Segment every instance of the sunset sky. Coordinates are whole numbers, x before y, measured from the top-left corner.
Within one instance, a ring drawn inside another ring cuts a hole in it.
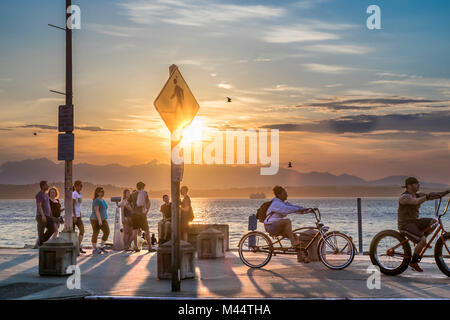
[[[81,29],[73,32],[74,58],[74,98],[76,129],[76,163],[85,162],[99,164],[119,163],[125,165],[145,163],[152,161],[169,162],[169,133],[153,106],[153,102],[167,79],[169,64],[176,63],[200,105],[198,117],[204,126],[218,129],[233,128],[253,129],[272,128],[280,129],[280,162],[284,166],[291,160],[300,172],[325,171],[335,174],[348,173],[367,179],[376,179],[391,175],[414,175],[425,180],[450,184],[450,40],[450,1],[363,0],[353,1],[322,0],[272,1],[167,0],[155,1],[73,0],[81,9]],[[46,157],[57,162],[57,107],[65,101],[48,90],[64,91],[64,32],[48,27],[48,23],[64,26],[64,0],[1,0],[0,8],[0,162]],[[366,7],[375,3],[381,7],[381,30],[368,30]],[[232,103],[226,103],[226,97],[232,97]]]

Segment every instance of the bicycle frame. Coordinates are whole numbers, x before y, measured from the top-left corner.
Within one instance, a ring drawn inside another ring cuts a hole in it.
[[[439,227],[435,230],[433,235],[426,245],[421,251],[419,255],[419,261],[423,257],[426,251],[430,248],[431,248],[431,244],[439,233],[441,233],[440,237],[444,240],[443,236],[446,232],[443,225],[441,218],[445,215],[448,209],[450,202],[450,197],[449,199],[443,213],[440,215],[438,214],[440,207],[442,199],[443,198],[439,198],[439,202],[435,212],[438,221]],[[395,249],[401,246],[406,242],[412,241],[406,237],[405,236],[405,240],[404,240],[395,246],[387,250],[387,254],[392,253],[390,254],[394,255]],[[445,241],[443,241],[444,245],[448,253],[450,254],[450,250],[448,246],[446,245]],[[405,255],[400,254],[396,254],[403,257],[405,257]],[[428,230],[426,228],[425,232]]]
[[[323,239],[325,238],[325,234],[328,230],[328,227],[324,226],[321,222],[321,214],[319,208],[312,208],[313,212],[315,216],[315,221],[316,227],[304,227],[293,230],[294,235],[301,230],[316,230],[318,231],[305,247],[303,247],[300,249],[307,251],[317,238],[320,237]],[[288,238],[281,236],[271,237],[278,240],[272,242],[273,255],[280,254],[297,254],[297,251],[288,251],[294,249],[291,247],[283,247],[281,241]],[[324,240],[332,247],[334,248],[334,244],[329,242],[328,240]],[[345,250],[347,246],[345,246],[341,251]]]

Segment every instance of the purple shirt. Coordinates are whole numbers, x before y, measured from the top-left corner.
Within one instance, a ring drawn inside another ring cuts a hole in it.
[[[47,216],[51,216],[51,210],[49,201],[49,197],[47,193],[41,191],[36,194],[36,205],[38,205],[38,203],[41,203],[43,211],[46,217]],[[37,216],[41,215],[37,206],[36,215]]]

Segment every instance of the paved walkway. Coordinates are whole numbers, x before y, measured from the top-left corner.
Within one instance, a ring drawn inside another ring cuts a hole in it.
[[[78,264],[82,272],[81,290],[68,290],[66,284],[67,277],[39,277],[38,272],[38,251],[30,249],[0,249],[0,299],[43,299],[80,298],[88,296],[131,296],[156,297],[230,298],[395,298],[450,299],[450,279],[439,271],[432,258],[425,258],[421,264],[425,271],[423,275],[409,270],[397,277],[381,276],[381,289],[368,290],[366,283],[368,276],[366,270],[370,263],[369,256],[357,256],[352,264],[347,269],[340,271],[329,270],[318,261],[307,264],[298,263],[295,256],[275,256],[264,269],[249,269],[240,262],[237,252],[228,252],[224,259],[210,260],[196,260],[196,278],[182,281],[181,292],[175,294],[171,292],[171,280],[157,280],[157,261],[156,254],[145,251],[139,253],[111,252],[107,254],[91,256],[90,251],[86,255],[79,257]]]

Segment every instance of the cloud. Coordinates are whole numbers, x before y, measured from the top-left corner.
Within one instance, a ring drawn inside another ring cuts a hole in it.
[[[310,27],[302,25],[297,25],[293,26],[279,26],[271,27],[266,33],[264,37],[263,35],[263,40],[270,43],[289,43],[298,42],[319,41],[339,39],[339,36],[333,33],[321,31],[317,31]]]
[[[305,48],[307,51],[320,52],[331,54],[335,53],[340,54],[365,54],[371,51],[371,49],[367,47],[353,45],[337,44],[320,44],[316,45],[312,45]]]
[[[143,30],[139,28],[129,27],[120,26],[107,24],[87,24],[87,28],[97,33],[115,37],[130,37],[134,36],[137,32]]]
[[[320,73],[336,74],[341,73],[347,71],[355,70],[355,68],[341,66],[337,66],[320,64],[311,63],[309,64],[303,64],[304,67],[310,71]]]
[[[344,133],[365,133],[382,130],[391,130],[427,132],[450,132],[450,128],[447,123],[450,123],[450,111],[437,111],[428,113],[402,114],[372,115],[363,115],[347,116],[334,119],[323,120],[300,124],[290,123],[275,124],[263,126],[264,128],[277,129],[281,131],[302,131],[306,132],[331,133],[343,134]]]
[[[225,89],[229,90],[233,88],[233,86],[229,84],[224,83],[221,83],[217,84],[217,87],[224,89]]]
[[[80,130],[96,132],[108,132],[119,131],[123,131],[125,130],[113,129],[107,129],[96,126],[75,126],[75,129]],[[28,124],[24,125],[14,127],[16,128],[33,128],[45,130],[56,130],[59,128],[56,126],[52,125],[32,124]]]
[[[426,78],[418,76],[408,76],[404,77],[401,74],[396,76],[404,78],[402,79],[384,79],[371,81],[370,83],[374,85],[382,85],[391,87],[394,86],[402,86],[423,87],[431,87],[445,89],[450,89],[450,79],[442,78]]]
[[[247,21],[251,19],[258,20],[279,17],[285,13],[286,9],[262,5],[241,5],[216,3],[204,0],[188,0],[184,1],[168,0],[163,0],[159,1],[133,1],[129,3],[120,4],[126,11],[127,14],[133,22],[146,25],[161,22],[178,25],[190,26],[194,26],[198,27],[218,23],[231,23],[239,21]]]
[[[395,97],[382,97],[360,98],[342,99],[344,98],[335,98],[316,100],[314,102],[310,102],[297,105],[297,107],[317,107],[330,109],[334,110],[351,109],[371,109],[396,106],[399,105],[412,104],[437,103],[446,102],[441,100],[436,100],[416,98],[411,98],[399,97],[393,96]],[[438,107],[447,107],[445,106],[435,106]]]
[[[282,84],[278,84],[280,85],[277,85],[273,88],[262,88],[262,90],[272,92],[294,92],[302,94],[309,94],[314,92],[318,90],[314,88],[302,87],[297,87],[289,86]]]

